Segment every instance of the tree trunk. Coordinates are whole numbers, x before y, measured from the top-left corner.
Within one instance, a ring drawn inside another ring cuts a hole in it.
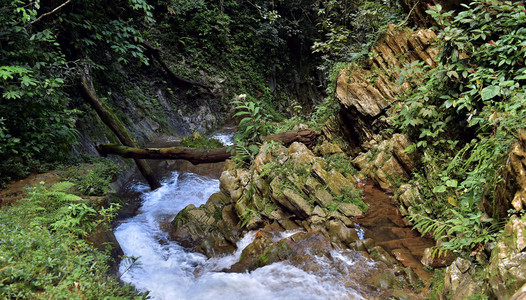
[[[182,159],[190,161],[192,164],[209,163],[221,162],[226,160],[231,157],[231,153],[227,152],[227,148],[221,148],[209,150],[209,151],[185,147],[150,148],[137,148],[111,144],[104,144],[97,147],[98,151],[102,154],[115,154],[126,158],[159,159]]]
[[[88,66],[86,65],[81,73],[81,91],[83,96],[90,104],[104,123],[112,130],[122,144],[131,147],[136,147],[135,143],[129,134],[127,130],[120,121],[100,99],[97,95],[93,85],[91,74]],[[159,182],[155,177],[150,167],[146,161],[142,159],[134,159],[136,164],[144,178],[147,180],[152,190],[159,188],[161,186]]]
[[[103,155],[110,154],[115,154],[126,158],[157,159],[182,159],[190,161],[193,164],[208,163],[212,163],[224,161],[233,155],[227,151],[227,148],[220,148],[207,151],[193,148],[183,147],[151,148],[141,148],[129,147],[112,144],[104,144],[97,147],[98,151]],[[306,144],[309,148],[315,144],[316,140],[320,133],[310,129],[303,129],[305,130],[294,131],[282,133],[265,137],[264,140],[269,141],[271,140],[283,142],[286,146],[297,141]]]

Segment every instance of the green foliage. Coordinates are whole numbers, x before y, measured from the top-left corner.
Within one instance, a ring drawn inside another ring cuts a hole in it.
[[[335,196],[334,199],[336,203],[350,203],[356,205],[362,211],[366,211],[370,208],[369,207],[363,200],[361,196],[362,190],[356,188],[355,186],[347,188],[342,188],[342,192],[340,196]]]
[[[424,150],[422,172],[416,179],[421,185],[424,202],[411,217],[420,231],[432,233],[437,240],[442,240],[442,250],[446,249],[460,254],[467,253],[477,246],[495,240],[502,226],[501,215],[497,206],[501,183],[505,184],[502,177],[509,151],[516,138],[517,133],[526,126],[523,120],[526,112],[525,89],[526,69],[523,64],[526,57],[526,45],[522,37],[526,32],[526,14],[523,6],[508,1],[498,2],[474,1],[456,15],[452,12],[442,13],[440,4],[436,6],[436,11],[428,11],[438,22],[440,29],[437,45],[440,50],[436,68],[428,70],[419,64],[409,66],[410,70],[402,72],[403,78],[413,85],[420,83],[402,105],[396,123],[403,130],[413,136],[416,141],[407,151]],[[483,202],[491,207],[488,211],[480,211]]]
[[[77,189],[81,194],[93,196],[102,196],[106,195],[110,192],[109,188],[112,181],[114,181],[115,176],[122,170],[122,167],[107,159],[99,158],[88,160],[90,164],[83,164],[70,166],[66,166],[64,170],[60,172],[62,178],[75,183]]]
[[[358,172],[353,166],[350,158],[343,154],[339,155],[334,155],[327,157],[325,157],[325,160],[328,164],[329,165],[334,168],[339,172],[346,177],[356,175]]]
[[[432,277],[431,276],[430,289],[429,287],[430,294],[428,298],[429,299],[442,299],[441,295],[444,288],[445,276],[445,275],[444,271],[440,270],[435,270]]]
[[[143,0],[130,0],[109,6],[103,1],[80,0],[64,6],[48,15],[43,13],[53,11],[58,3],[51,1],[8,0],[0,8],[0,89],[2,93],[0,99],[0,185],[11,179],[17,179],[47,163],[61,162],[68,158],[68,153],[78,133],[74,128],[75,122],[81,112],[71,106],[72,87],[76,87],[79,69],[78,57],[86,58],[95,68],[103,69],[106,63],[116,61],[125,63],[133,59],[138,62],[147,63],[147,58],[143,53],[142,38],[136,24],[140,23],[138,16],[144,16],[144,23],[152,23],[152,7]]]
[[[49,29],[39,30],[31,28],[31,21],[36,19],[38,4],[26,5],[25,1],[11,1],[0,8],[0,25],[3,29],[0,33],[0,40],[5,41],[0,48],[0,89],[2,93],[0,100],[0,175],[0,184],[9,179],[26,175],[30,168],[17,163],[26,160],[35,160],[48,161],[58,159],[65,151],[75,138],[75,132],[72,128],[76,115],[78,111],[67,109],[68,97],[63,92],[61,87],[69,73],[64,55],[60,51],[54,34]]]
[[[272,116],[262,111],[262,107],[257,104],[251,96],[242,95],[241,99],[233,102],[236,106],[237,113],[233,117],[242,116],[243,118],[239,121],[238,130],[235,137],[236,141],[240,141],[248,143],[262,142],[262,138],[270,133],[273,128],[271,124]]]
[[[242,117],[239,122],[238,129],[234,138],[235,142],[235,151],[236,157],[232,158],[239,164],[248,166],[258,153],[264,137],[270,134],[275,128],[273,121],[280,119],[281,116],[272,114],[265,112],[261,103],[261,102],[254,98],[243,94],[243,95],[238,96],[238,100],[231,102],[236,105],[237,112],[233,117]]]
[[[317,21],[317,26],[322,36],[315,41],[312,48],[315,53],[321,53],[325,63],[321,68],[326,69],[331,66],[334,61],[349,61],[363,56],[367,56],[368,50],[375,41],[382,28],[389,24],[395,23],[399,23],[402,17],[402,10],[395,1],[352,1],[324,0],[317,2],[318,6],[317,12],[318,16]]]
[[[181,142],[181,146],[186,147],[190,147],[205,150],[209,150],[217,148],[221,148],[225,146],[218,140],[213,138],[209,138],[205,136],[204,136],[198,132],[196,132],[190,136],[183,138]]]
[[[105,224],[114,217],[117,208],[114,204],[107,208],[101,208],[90,200],[86,200],[69,192],[74,188],[72,183],[61,182],[49,188],[40,185],[31,190],[27,199],[20,200],[17,205],[0,208],[0,278],[0,297],[8,299],[90,299],[113,298],[126,299],[135,298],[139,296],[131,287],[121,285],[117,279],[107,275],[109,254],[99,251],[79,237],[87,236],[99,224]]]
[[[426,73],[422,83],[406,101],[401,109],[398,123],[400,127],[408,127],[411,132],[420,139],[418,146],[424,147],[431,143],[435,146],[439,144],[447,145],[463,131],[472,136],[485,125],[484,118],[485,112],[504,100],[510,99],[513,95],[524,94],[526,48],[522,37],[525,33],[526,15],[523,11],[523,7],[506,2],[492,2],[474,1],[452,19],[451,23],[445,21],[452,12],[447,13],[447,16],[440,14],[441,5],[437,6],[437,12],[430,11],[442,27],[438,39],[443,42],[438,44],[441,50],[436,68]],[[469,128],[466,132],[465,127]]]
[[[295,47],[300,45],[309,44],[312,37],[308,33],[315,32],[315,26],[306,19],[314,14],[313,10],[305,5],[305,1],[292,2],[280,1],[210,1],[165,0],[156,2],[156,10],[163,12],[156,16],[161,25],[147,32],[152,40],[162,40],[167,48],[175,49],[173,61],[184,61],[184,64],[174,64],[175,73],[192,78],[200,77],[199,71],[218,74],[227,80],[224,84],[232,88],[234,93],[264,93],[270,79],[285,78],[285,75],[291,75],[292,62],[296,57],[303,61],[303,56],[311,56],[308,47]],[[284,88],[285,84],[277,81],[278,89]],[[296,44],[289,48],[288,42]]]

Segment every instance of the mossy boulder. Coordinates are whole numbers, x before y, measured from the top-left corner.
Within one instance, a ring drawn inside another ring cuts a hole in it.
[[[204,205],[197,207],[191,204],[184,208],[175,218],[172,222],[171,238],[177,241],[183,246],[204,254],[210,257],[233,252],[242,232],[239,223],[239,219],[229,198],[224,193],[215,193],[210,198],[208,202]]]

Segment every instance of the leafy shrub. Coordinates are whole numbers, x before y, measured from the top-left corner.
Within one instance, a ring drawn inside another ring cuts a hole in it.
[[[110,184],[118,173],[122,170],[122,167],[113,162],[108,159],[100,158],[93,159],[92,157],[87,159],[92,162],[89,164],[82,164],[75,166],[66,166],[63,171],[60,172],[61,176],[66,180],[74,182],[76,187],[81,194],[93,196],[105,196],[109,191]]]
[[[437,44],[440,50],[436,69],[411,71],[404,74],[416,75],[423,81],[401,106],[396,122],[401,129],[412,135],[416,142],[407,151],[423,150],[424,163],[418,180],[422,191],[429,200],[424,202],[411,217],[415,224],[423,233],[431,232],[437,240],[443,241],[442,248],[458,253],[465,253],[497,238],[502,225],[502,210],[497,207],[499,200],[499,191],[504,179],[501,175],[504,170],[508,153],[519,131],[526,127],[524,120],[526,109],[525,94],[526,70],[524,63],[526,56],[526,45],[522,37],[526,34],[526,10],[516,2],[473,1],[456,15],[452,12],[442,13],[440,4],[436,6],[436,11],[428,11],[441,25]],[[480,210],[482,201],[492,207],[484,212]]]
[[[238,100],[232,102],[236,105],[237,112],[234,117],[242,116],[241,120],[239,121],[238,130],[234,136],[235,146],[233,149],[236,155],[233,160],[242,165],[248,165],[255,157],[258,153],[264,137],[274,131],[275,127],[273,123],[275,120],[279,120],[280,116],[273,115],[267,112],[262,108],[261,103],[254,98],[244,94],[238,96]]]

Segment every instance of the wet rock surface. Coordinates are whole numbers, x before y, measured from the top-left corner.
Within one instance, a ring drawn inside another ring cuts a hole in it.
[[[233,243],[240,238],[242,232],[238,229],[255,230],[270,224],[283,230],[302,229],[308,231],[319,231],[326,235],[330,241],[345,248],[358,238],[354,225],[350,218],[362,214],[360,208],[351,201],[361,201],[352,175],[341,170],[342,166],[315,154],[302,143],[293,143],[287,148],[280,146],[263,146],[249,170],[235,166],[232,162],[227,162],[220,178],[221,199],[225,199],[221,205],[212,206],[208,204],[198,208],[190,206],[181,211],[172,223],[175,229],[171,237],[187,246],[195,244],[202,236],[208,237],[213,233],[216,242],[222,239]],[[235,213],[239,218],[239,222],[234,229],[228,232],[228,236],[212,227],[222,228],[225,224],[218,225],[220,218],[214,220],[211,216],[231,215]],[[319,151],[337,156],[334,161],[346,161],[345,155],[335,144],[323,143]],[[199,246],[197,250],[208,255],[218,251]],[[346,163],[350,167],[348,159]]]
[[[210,257],[233,252],[235,249],[235,245],[241,234],[241,228],[238,226],[239,220],[232,204],[227,196],[222,193],[215,193],[209,199],[206,204],[198,208],[193,205],[189,205],[178,214],[172,222],[173,227],[171,231],[171,235],[177,238],[178,242],[185,247],[190,248],[196,252],[200,252]]]
[[[257,233],[254,242],[244,249],[240,260],[230,268],[229,272],[247,272],[277,262],[283,262],[292,265],[312,274],[326,273],[331,278],[340,278],[338,283],[348,288],[359,291],[361,296],[365,296],[369,299],[386,299],[400,297],[411,299],[423,299],[423,297],[414,293],[405,286],[403,277],[397,276],[391,265],[395,263],[391,261],[386,263],[380,259],[373,259],[367,251],[343,250],[335,248],[325,235],[319,232],[296,232],[284,237],[282,232],[275,232],[271,226],[267,226]],[[377,250],[386,252],[379,247],[370,250],[373,256]],[[351,299],[357,297],[349,295]]]
[[[363,227],[365,234],[365,238],[372,238],[376,244],[384,249],[405,267],[410,267],[418,276],[423,282],[428,282],[431,274],[425,270],[421,260],[423,258],[425,249],[431,247],[435,246],[435,241],[429,238],[423,237],[416,230],[412,230],[412,226],[406,222],[398,210],[396,204],[391,197],[383,192],[370,181],[364,185],[364,199],[370,208],[363,216],[355,218],[354,221],[358,223]]]

